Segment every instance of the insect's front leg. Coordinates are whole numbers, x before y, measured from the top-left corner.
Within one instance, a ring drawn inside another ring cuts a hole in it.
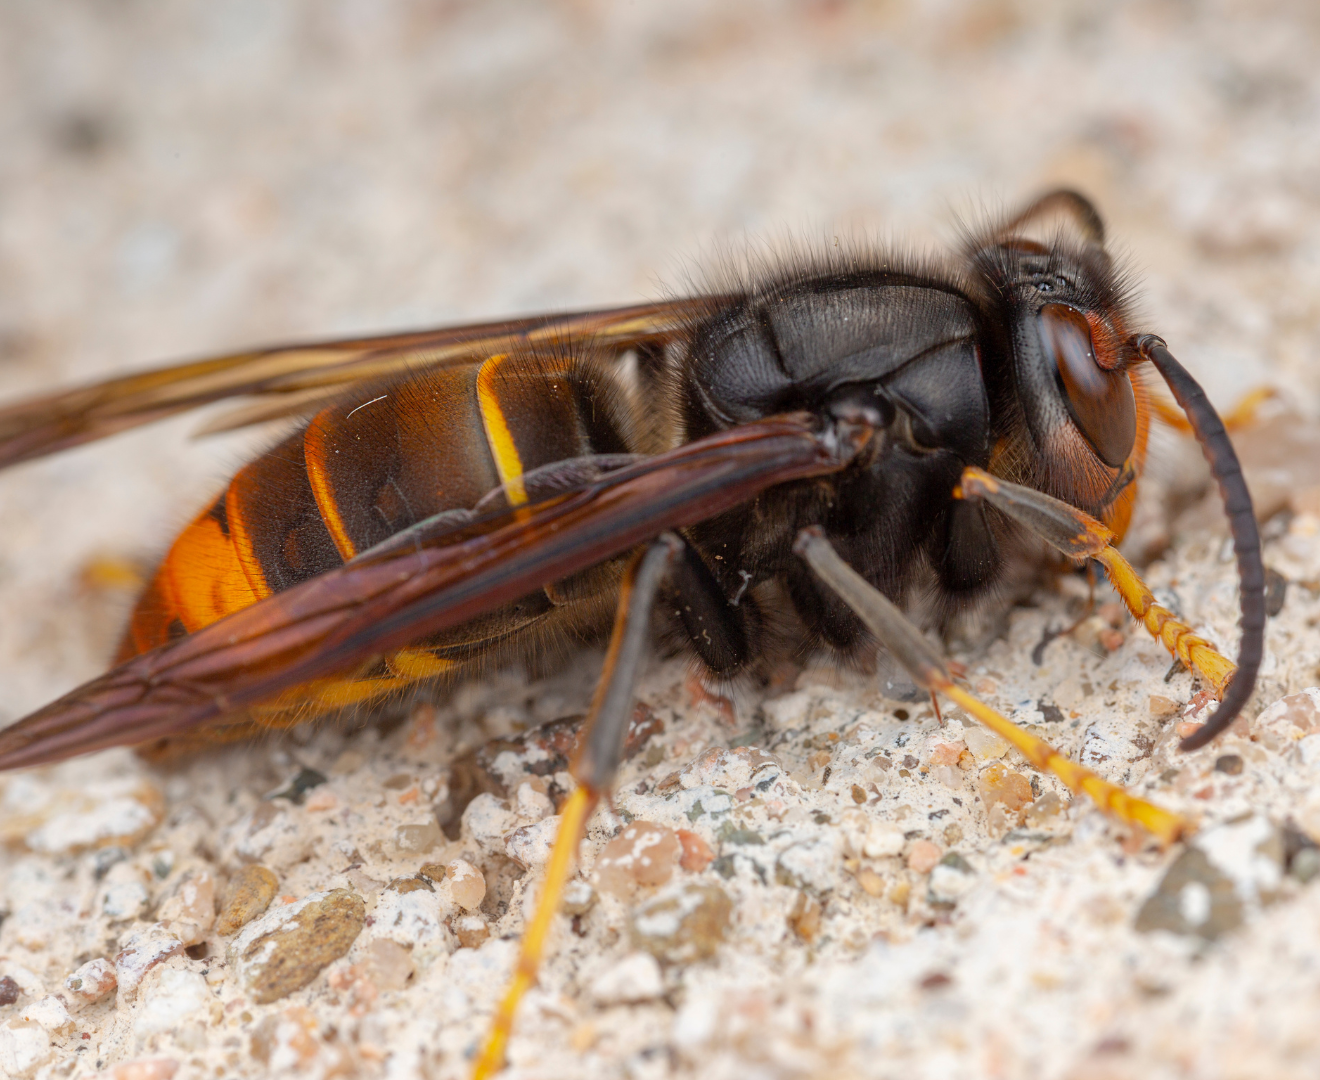
[[[1108,577],[1133,616],[1182,663],[1195,671],[1210,684],[1216,697],[1222,700],[1238,668],[1210,642],[1193,632],[1192,628],[1156,601],[1150,589],[1113,544],[1114,534],[1102,523],[1078,509],[1035,490],[996,479],[978,468],[968,468],[963,474],[957,493],[961,498],[985,500],[1068,556],[1094,559],[1103,566]],[[1220,730],[1233,717],[1229,716],[1215,730]]]
[[[1186,820],[1131,794],[1071,760],[956,685],[942,656],[889,599],[838,556],[820,529],[812,528],[800,532],[794,549],[823,583],[837,593],[923,688],[947,697],[1020,751],[1038,769],[1055,774],[1073,793],[1086,794],[1103,810],[1120,820],[1141,826],[1164,844],[1174,842],[1191,830]]]
[[[637,678],[648,640],[651,613],[657,591],[685,546],[673,533],[665,533],[632,561],[622,583],[618,610],[601,677],[594,695],[579,750],[569,769],[578,785],[562,807],[560,824],[532,920],[524,930],[520,952],[511,982],[495,1013],[487,1039],[473,1071],[473,1080],[482,1080],[501,1070],[518,1003],[534,982],[554,915],[558,910],[576,852],[596,805],[611,790],[623,753],[624,738],[633,709]]]

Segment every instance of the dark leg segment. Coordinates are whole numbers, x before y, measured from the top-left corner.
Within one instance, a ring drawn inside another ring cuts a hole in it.
[[[707,668],[718,674],[732,673],[744,667],[752,657],[747,622],[752,603],[745,595],[739,597],[740,605],[735,607],[696,549],[685,544],[677,555],[670,571],[665,600],[673,609],[693,647]]]

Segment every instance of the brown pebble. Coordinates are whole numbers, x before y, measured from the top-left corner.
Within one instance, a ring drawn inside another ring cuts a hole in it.
[[[819,935],[821,924],[822,909],[819,901],[804,892],[798,892],[788,916],[788,924],[798,938],[808,944],[812,943]]]
[[[880,897],[884,891],[884,879],[876,872],[868,868],[862,868],[856,873],[856,878],[861,888],[869,895],[873,897]]]
[[[19,998],[21,991],[18,983],[11,976],[5,976],[0,979],[0,1006],[14,1004]]]
[[[929,763],[933,766],[957,765],[962,754],[967,748],[965,742],[959,741],[958,742],[937,744],[931,754]]]
[[[443,880],[446,870],[444,864],[438,863],[428,863],[419,868],[418,875],[437,883]]]
[[[434,892],[434,886],[429,878],[419,875],[411,877],[394,879],[386,886],[386,890],[395,892],[402,895],[416,891]]]
[[[291,910],[280,909],[265,916],[262,922],[248,928],[231,946],[232,959],[241,968],[243,980],[253,1001],[259,1005],[273,1002],[306,985],[327,965],[347,952],[365,925],[365,904],[361,897],[346,890],[334,890],[319,896],[315,894]]]
[[[943,850],[936,844],[928,840],[920,839],[913,843],[907,857],[907,864],[908,868],[919,874],[927,874],[938,864],[943,854]]]
[[[685,871],[696,873],[703,871],[714,859],[714,851],[701,835],[690,830],[680,829],[677,834],[682,850],[679,866]]]
[[[1001,803],[1007,812],[1014,813],[1033,801],[1034,797],[1029,780],[1024,776],[1007,768],[996,761],[984,770],[978,781],[981,795],[987,807]]]
[[[1150,716],[1155,719],[1165,719],[1178,713],[1181,707],[1177,701],[1162,695],[1150,695],[1148,704]]]
[[[225,902],[215,928],[217,935],[227,936],[236,932],[253,919],[264,912],[274,897],[278,884],[278,879],[272,871],[257,863],[245,867],[231,880]]]
[[[680,839],[672,829],[648,821],[633,821],[605,846],[594,867],[598,886],[603,892],[622,897],[630,896],[636,888],[661,886],[670,879],[683,851]]]
[[[1225,754],[1216,759],[1214,770],[1230,775],[1238,775],[1243,772],[1244,764],[1242,757],[1235,754]]]
[[[489,939],[489,927],[485,919],[478,915],[465,915],[457,918],[453,921],[453,929],[458,939],[460,946],[466,948],[478,948]]]
[[[860,805],[866,803],[868,798],[866,791],[860,785],[854,784],[851,789],[851,795],[854,802]]]
[[[727,893],[716,884],[692,881],[667,891],[632,912],[631,927],[633,943],[665,962],[682,964],[712,957],[728,930],[733,904]]]
[[[905,879],[899,879],[890,890],[888,895],[888,899],[897,906],[901,908],[906,908],[911,895],[911,885],[909,881]]]

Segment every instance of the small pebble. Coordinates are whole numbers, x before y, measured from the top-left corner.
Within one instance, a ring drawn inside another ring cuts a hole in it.
[[[476,911],[484,900],[486,892],[486,883],[481,871],[465,860],[459,859],[447,864],[446,870],[451,889],[451,894],[455,902],[469,912]]]
[[[569,915],[581,915],[586,913],[595,905],[597,898],[596,892],[589,883],[581,879],[575,879],[568,882],[565,887],[561,906],[563,911]]]
[[[819,901],[804,892],[799,892],[788,915],[788,924],[798,938],[809,945],[819,936],[821,926],[822,908]]]
[[[908,868],[919,874],[929,874],[939,862],[943,855],[943,851],[940,846],[928,840],[918,839],[912,845],[908,853],[907,860]]]
[[[589,994],[596,1004],[604,1006],[633,1003],[655,999],[663,995],[664,987],[662,973],[657,960],[650,953],[638,951],[630,954],[607,969],[595,978],[589,986]]]
[[[884,878],[874,871],[868,868],[860,868],[856,874],[856,878],[861,888],[869,895],[873,897],[879,897],[883,895],[885,886]]]
[[[489,939],[489,927],[485,919],[479,915],[469,914],[454,918],[452,926],[461,947],[468,948],[478,948]]]
[[[121,1002],[131,1001],[135,998],[138,988],[148,971],[172,956],[182,955],[184,951],[183,943],[175,936],[166,932],[158,923],[130,935],[121,950],[114,958],[115,972]]]
[[[416,970],[411,950],[390,938],[374,938],[366,948],[365,964],[374,983],[380,990],[398,990],[403,988]]]
[[[1244,766],[1243,760],[1238,754],[1225,754],[1216,759],[1214,770],[1230,775],[1238,775],[1242,773]]]
[[[1014,813],[1033,801],[1034,797],[1029,780],[1021,774],[1013,771],[995,761],[980,774],[978,785],[983,800],[988,808],[997,804],[1002,805],[1007,812]]]
[[[556,815],[512,830],[505,836],[505,854],[525,869],[533,869],[548,863],[558,836],[562,819]]]
[[[89,1005],[104,997],[117,987],[117,979],[113,965],[106,958],[96,958],[82,965],[66,978],[64,985],[72,1004],[79,1006]]]
[[[445,876],[445,868],[444,864],[438,863],[427,863],[420,867],[418,873],[419,875],[437,883],[443,880]]]
[[[176,893],[164,902],[157,913],[158,920],[187,946],[201,943],[215,924],[215,884],[213,876],[208,871],[200,871],[191,875],[180,884]]]
[[[631,920],[632,939],[635,945],[649,952],[663,962],[683,964],[712,957],[728,931],[733,905],[727,893],[717,885],[704,882],[684,882],[667,890],[634,911]]]
[[[1155,719],[1165,719],[1178,713],[1182,706],[1176,701],[1163,695],[1150,695],[1148,703],[1149,715]]]
[[[977,761],[981,761],[1002,758],[1009,749],[1009,744],[993,732],[977,724],[964,730],[964,743]]]
[[[1216,867],[1202,850],[1189,846],[1170,866],[1154,892],[1143,904],[1136,916],[1135,929],[1139,932],[1162,930],[1213,940],[1243,923],[1243,907],[1231,878]]]
[[[169,1058],[158,1057],[140,1059],[115,1065],[109,1073],[110,1080],[172,1080],[179,1067],[179,1062]]]
[[[257,863],[245,867],[231,880],[225,902],[215,927],[216,933],[223,937],[233,934],[266,910],[274,896],[278,886],[278,879],[272,871]]]
[[[644,821],[634,821],[604,847],[595,865],[595,876],[598,887],[604,892],[621,897],[630,896],[639,887],[656,887],[664,884],[670,879],[683,851],[683,845],[674,831],[662,825]]]
[[[259,1005],[273,1002],[306,985],[326,966],[347,952],[363,928],[366,914],[362,898],[346,890],[333,890],[328,892],[314,893],[295,903],[270,912],[245,928],[230,946],[231,961],[240,969],[240,976],[253,1001]]]
[[[687,872],[698,873],[706,869],[714,859],[715,854],[712,848],[700,834],[686,829],[678,829],[677,835],[682,848],[682,854],[679,861],[680,867]]]
[[[25,1021],[36,1024],[50,1035],[54,1036],[71,1033],[74,1024],[64,1001],[53,995],[48,995],[33,1002],[22,1010],[22,1016]]]
[[[420,823],[407,824],[397,827],[395,834],[395,845],[401,854],[424,854],[430,851],[440,842],[442,834],[438,823],[432,818]]]
[[[929,763],[933,766],[956,766],[961,756],[968,748],[966,743],[960,741],[951,743],[938,743],[931,752]]]
[[[0,1006],[6,1006],[16,1003],[21,993],[19,985],[10,975],[0,977]]]

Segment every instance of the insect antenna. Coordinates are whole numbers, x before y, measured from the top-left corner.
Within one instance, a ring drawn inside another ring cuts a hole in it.
[[[1207,460],[1220,491],[1232,535],[1239,577],[1241,635],[1236,670],[1215,713],[1195,732],[1182,740],[1180,748],[1186,751],[1206,745],[1230,724],[1250,698],[1262,659],[1265,621],[1265,577],[1258,530],[1252,502],[1237,456],[1222,421],[1195,379],[1169,352],[1164,341],[1155,335],[1141,335],[1132,342],[1140,354],[1151,361],[1168,385],[1180,408],[1184,411]]]

